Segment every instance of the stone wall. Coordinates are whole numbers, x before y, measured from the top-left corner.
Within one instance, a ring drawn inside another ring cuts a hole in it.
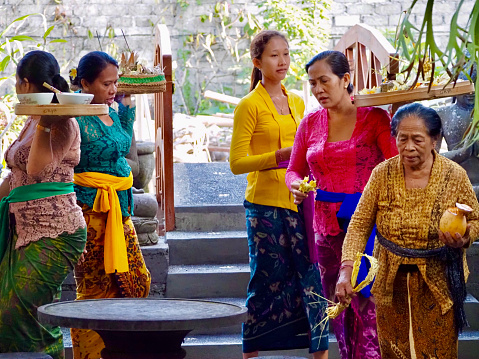
[[[80,57],[89,51],[101,49],[97,37],[90,38],[87,34],[100,35],[103,50],[114,51],[123,51],[127,47],[120,31],[125,31],[130,48],[141,51],[143,57],[152,62],[154,45],[153,29],[155,24],[164,23],[169,27],[176,70],[176,81],[182,82],[186,73],[185,39],[189,35],[200,31],[218,33],[218,29],[208,22],[200,22],[200,16],[211,12],[217,0],[65,0],[57,2],[53,0],[0,0],[0,30],[14,19],[23,15],[36,12],[43,12],[50,24],[57,18],[57,26],[50,36],[68,39],[68,44],[56,44],[51,49],[60,61],[66,73],[69,68],[76,64]],[[373,26],[381,30],[393,33],[398,23],[401,13],[407,9],[412,0],[334,0],[328,13],[329,18],[327,22],[331,35],[331,41],[328,47],[332,47],[350,26],[360,22]],[[214,91],[221,91],[223,84],[228,84],[230,93],[240,97],[244,95],[248,81],[247,75],[249,63],[245,60],[245,65],[232,71],[221,71],[232,67],[227,56],[219,64],[211,65],[206,62],[200,63],[189,75],[190,89],[188,96],[200,96],[197,83],[209,78],[209,74],[214,73],[213,80],[207,87]],[[438,32],[437,41],[444,44],[447,39],[449,22],[458,1],[435,0],[435,28]],[[245,7],[256,15],[259,11],[254,1],[238,0],[234,2],[236,8]],[[420,23],[424,12],[425,0],[420,0],[414,11],[413,22]],[[178,91],[174,96],[175,111],[183,111],[185,99]],[[34,32],[43,33],[43,29],[38,29],[39,23],[38,19],[22,29],[30,33]],[[474,0],[465,0],[463,7],[464,21],[474,4]],[[109,26],[117,37],[111,39],[104,35]],[[5,88],[0,89],[0,93],[5,92]],[[242,43],[243,48],[249,44]]]

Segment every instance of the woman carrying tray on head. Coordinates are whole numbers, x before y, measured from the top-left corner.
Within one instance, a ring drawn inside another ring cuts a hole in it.
[[[314,359],[328,358],[328,326],[325,319],[326,302],[319,299],[314,293],[321,293],[321,280],[319,271],[310,261],[308,245],[303,221],[285,183],[286,166],[299,122],[303,116],[304,104],[300,97],[287,91],[281,83],[285,77],[290,65],[289,46],[285,36],[276,31],[263,31],[254,38],[251,44],[251,55],[254,67],[252,75],[250,93],[241,100],[235,110],[230,167],[234,174],[249,172],[246,193],[245,205],[251,274],[247,292],[248,317],[243,326],[243,358],[257,357],[259,351],[301,348],[308,348]]]
[[[75,277],[77,288],[77,300],[103,298],[148,297],[151,278],[142,256],[137,237],[131,218],[133,207],[131,187],[133,182],[130,168],[125,157],[129,151],[132,137],[135,108],[131,106],[130,97],[126,95],[118,113],[110,107],[109,115],[99,116],[85,116],[77,118],[81,133],[81,159],[75,170],[75,191],[82,207],[88,230],[85,260],[75,268]],[[91,103],[112,105],[117,91],[118,63],[105,52],[92,52],[82,57],[76,70],[71,72],[72,84],[81,88],[81,92],[95,95]],[[71,329],[74,359],[85,358],[92,359],[99,358],[104,345],[98,334],[92,330]]]
[[[342,245],[348,223],[363,190],[374,167],[385,159],[394,156],[398,153],[394,140],[391,135],[389,115],[383,110],[374,107],[358,108],[351,101],[352,86],[350,82],[350,72],[348,60],[340,51],[325,51],[312,58],[306,67],[312,92],[322,107],[317,111],[306,116],[301,123],[296,136],[286,177],[286,183],[290,188],[298,205],[308,196],[299,191],[299,185],[304,176],[311,172],[318,184],[318,192],[316,197],[314,215],[314,227],[317,258],[321,272],[324,296],[331,301],[335,301],[335,287],[338,276],[342,275],[341,258]],[[342,359],[379,359],[380,353],[377,332],[374,299],[364,290],[352,299],[351,306],[338,317],[331,321],[331,327],[337,338]]]
[[[0,187],[1,208],[0,217],[0,352],[44,352],[56,359],[64,357],[62,333],[60,328],[39,323],[36,318],[37,307],[59,300],[61,285],[80,258],[86,243],[86,225],[73,188],[73,169],[80,161],[80,132],[75,118],[28,117],[18,138],[5,152],[6,162],[11,171]],[[46,82],[63,91],[68,91],[68,83],[59,75],[60,68],[54,56],[44,51],[31,51],[24,56],[17,66],[16,90],[17,94],[49,92],[42,84]]]

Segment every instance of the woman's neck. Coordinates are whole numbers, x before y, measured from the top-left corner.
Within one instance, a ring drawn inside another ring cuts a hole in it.
[[[404,175],[406,183],[406,188],[425,188],[429,180],[433,165],[434,161],[434,155],[432,152],[431,155],[421,164],[417,166],[407,166],[403,164]]]
[[[281,83],[280,81],[276,82],[271,81],[267,79],[263,78],[261,82],[263,86],[270,96],[271,97],[280,97],[284,95],[283,91],[282,90]]]
[[[334,120],[334,119],[348,117],[352,116],[350,115],[354,113],[355,113],[357,109],[355,105],[351,102],[350,98],[348,97],[349,98],[345,99],[335,106],[327,109],[329,117]]]

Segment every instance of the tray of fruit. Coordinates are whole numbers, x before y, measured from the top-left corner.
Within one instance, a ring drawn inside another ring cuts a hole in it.
[[[143,65],[138,59],[138,54],[135,52],[122,53],[119,66],[120,68],[120,72],[117,87],[117,93],[134,94],[157,93],[166,91],[166,80],[163,71],[158,67],[151,69]]]
[[[459,80],[455,83],[434,83],[429,90],[429,83],[419,83],[412,89],[405,85],[400,86],[392,82],[380,84],[381,86],[371,89],[365,89],[354,96],[354,102],[357,107],[376,106],[398,103],[402,103],[435,99],[445,97],[451,97],[475,92],[474,91],[474,84],[469,81]]]

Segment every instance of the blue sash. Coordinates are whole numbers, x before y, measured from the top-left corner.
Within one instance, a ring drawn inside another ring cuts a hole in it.
[[[338,220],[341,220],[341,227],[346,234],[349,223],[361,196],[361,193],[357,193],[351,194],[330,192],[317,189],[315,199],[318,201],[334,203],[342,202],[337,215]],[[370,262],[363,257],[361,260],[357,281],[358,284],[365,279],[370,267]],[[370,236],[368,239],[364,252],[365,254],[372,255],[376,233],[376,225],[374,225]],[[374,282],[374,281],[360,291],[363,296],[367,298],[371,296],[371,288]]]

